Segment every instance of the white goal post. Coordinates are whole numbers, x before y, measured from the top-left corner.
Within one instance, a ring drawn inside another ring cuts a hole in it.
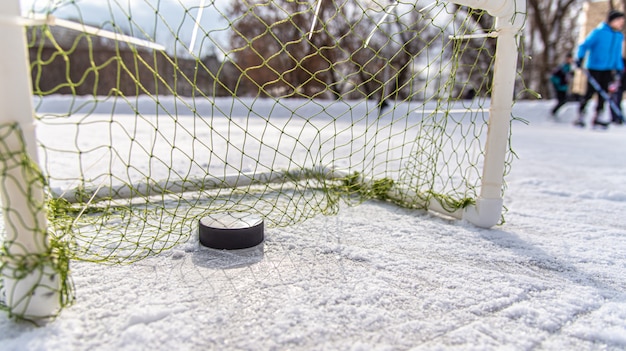
[[[499,222],[503,207],[502,191],[506,149],[507,150],[516,74],[517,76],[518,44],[517,40],[526,20],[526,0],[463,0],[461,1],[450,1],[458,4],[485,10],[496,19],[497,44],[491,100],[485,158],[480,194],[475,204],[466,208],[462,217],[479,227],[490,228]]]
[[[8,128],[3,145],[2,156],[8,160],[0,170],[0,192],[5,229],[3,247],[6,255],[1,256],[3,269],[2,274],[6,302],[11,314],[30,319],[38,319],[53,316],[60,307],[61,278],[55,268],[55,257],[47,257],[50,249],[47,228],[46,209],[42,178],[30,166],[38,164],[37,143],[34,121],[34,113],[25,28],[18,20],[21,15],[19,0],[6,0],[0,2],[0,30],[3,34],[1,41],[6,54],[1,57],[0,69],[0,125],[5,126],[13,126],[17,128]]]

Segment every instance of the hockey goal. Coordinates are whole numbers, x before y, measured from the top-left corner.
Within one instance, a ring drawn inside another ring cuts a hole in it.
[[[286,226],[319,214],[336,214],[340,203],[357,204],[372,198],[432,211],[490,228],[502,219],[503,178],[510,164],[509,129],[517,69],[517,39],[525,20],[525,1],[416,1],[320,0],[316,2],[277,0],[215,1],[179,2],[173,9],[158,0],[85,2],[35,2],[21,11],[18,0],[0,3],[4,56],[3,84],[0,135],[0,178],[3,221],[0,285],[2,307],[13,315],[31,319],[54,315],[74,297],[67,270],[70,259],[112,264],[133,262],[189,240],[203,214],[220,211],[248,211],[261,215],[271,226]]]

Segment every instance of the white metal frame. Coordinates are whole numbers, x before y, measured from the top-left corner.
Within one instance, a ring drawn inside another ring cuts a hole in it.
[[[456,0],[450,2],[469,7],[483,9],[496,18],[497,48],[489,117],[488,134],[480,194],[475,204],[453,214],[479,227],[490,228],[500,221],[503,204],[502,191],[504,171],[516,74],[518,45],[517,38],[525,23],[526,0]],[[0,4],[0,46],[12,54],[0,56],[0,80],[6,84],[0,84],[0,125],[18,124],[23,134],[28,159],[38,163],[36,136],[33,118],[32,89],[28,67],[28,57],[24,27],[27,23],[20,22],[19,0],[2,0]],[[43,184],[23,177],[24,171],[17,169],[0,173],[0,183],[7,192],[0,194],[3,205],[11,203],[11,211],[3,212],[6,231],[5,241],[10,257],[22,257],[32,254],[36,255],[45,253],[49,245],[46,230],[47,226],[44,202]],[[53,258],[23,277],[16,278],[17,264],[7,257],[2,278],[7,296],[7,304],[13,314],[35,319],[53,315],[60,307],[60,277],[54,275]],[[18,152],[23,149],[20,138],[12,136],[6,140],[10,152]],[[434,202],[430,209],[437,211],[443,210]],[[40,284],[43,278],[48,279],[44,285]]]
[[[54,258],[47,258],[42,262],[37,262],[49,249],[43,183],[31,172],[15,166],[25,157],[38,165],[37,147],[32,99],[32,88],[29,71],[29,63],[24,26],[16,21],[0,21],[0,45],[7,54],[0,56],[0,120],[1,125],[17,125],[22,133],[22,137],[15,133],[8,136],[2,145],[14,156],[0,172],[0,183],[6,191],[0,194],[2,203],[5,208],[10,204],[10,211],[3,211],[5,227],[5,245],[8,255],[4,257],[2,276],[6,297],[6,303],[12,314],[26,318],[35,319],[54,315],[60,307],[61,278],[55,273]],[[19,0],[0,0],[0,14],[6,19],[19,18],[20,14]],[[22,275],[25,269],[24,265],[28,266],[26,275]],[[22,138],[26,148],[26,155],[23,154],[24,146]]]
[[[526,22],[526,0],[452,0],[457,4],[485,10],[496,19],[495,27],[497,35],[493,82],[485,154],[480,194],[475,204],[464,209],[463,218],[477,226],[485,228],[490,228],[500,222],[503,205],[502,191],[505,162],[509,134],[515,82],[517,72],[518,50],[517,39]]]

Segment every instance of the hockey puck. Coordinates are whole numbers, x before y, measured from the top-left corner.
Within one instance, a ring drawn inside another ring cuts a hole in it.
[[[199,240],[202,245],[210,248],[231,250],[248,248],[260,244],[264,239],[264,224],[263,220],[260,216],[248,213],[230,212],[222,212],[209,215],[204,217],[199,220]]]

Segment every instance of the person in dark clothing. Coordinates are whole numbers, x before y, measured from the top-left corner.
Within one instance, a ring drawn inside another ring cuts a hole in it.
[[[566,57],[565,61],[557,67],[552,73],[550,79],[555,91],[557,99],[557,103],[552,110],[552,116],[556,116],[558,111],[568,100],[568,92],[572,74],[573,55],[570,52]]]
[[[615,104],[620,110],[623,114],[621,116],[616,113],[611,109],[612,123],[619,125],[625,124],[624,117],[623,115],[624,111],[622,108],[621,104],[625,89],[626,89],[626,72],[621,72],[621,81],[619,81],[619,84],[613,84],[613,86],[609,86],[609,91],[611,94],[611,98]],[[626,58],[622,59],[626,70]]]
[[[598,83],[601,89],[608,91],[609,86],[624,69],[624,64],[622,60],[622,47],[624,36],[621,31],[623,29],[625,20],[622,12],[611,10],[608,15],[606,22],[602,23],[591,32],[579,46],[577,56],[577,64],[580,68],[586,57],[586,67],[590,76],[594,78]],[[581,101],[579,109],[579,117],[574,123],[575,125],[585,127],[584,114],[586,105],[596,92],[590,82],[588,82],[586,93]],[[598,103],[596,107],[596,111],[592,121],[593,125],[606,127],[609,124],[598,120],[604,108],[605,101],[601,94],[598,94]]]
[[[382,116],[384,110],[389,107],[389,103],[387,102],[387,98],[383,98],[385,99],[381,99],[378,105],[378,115],[379,117]]]

